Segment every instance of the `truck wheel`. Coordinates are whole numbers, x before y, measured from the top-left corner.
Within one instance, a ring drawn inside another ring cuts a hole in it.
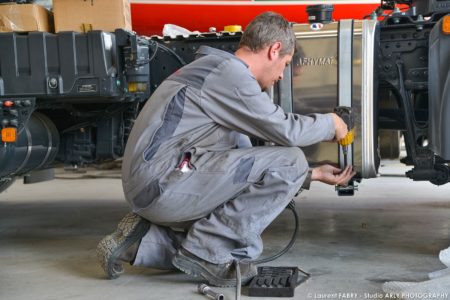
[[[400,131],[394,130],[379,130],[379,145],[380,155],[382,159],[398,159],[400,155]]]
[[[0,178],[0,193],[1,193],[11,186],[15,181],[15,178]]]

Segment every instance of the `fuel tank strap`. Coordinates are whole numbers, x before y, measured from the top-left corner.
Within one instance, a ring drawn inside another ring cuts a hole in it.
[[[353,68],[353,20],[342,20],[339,22],[338,47],[338,106],[352,107]],[[353,144],[348,146],[348,164],[353,165]],[[339,163],[341,168],[344,168],[344,158],[341,149],[339,149]]]

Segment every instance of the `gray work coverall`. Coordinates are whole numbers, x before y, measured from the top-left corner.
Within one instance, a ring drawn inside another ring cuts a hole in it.
[[[298,147],[333,139],[335,131],[331,114],[304,116],[284,112],[280,107],[273,104],[269,96],[264,93],[245,63],[234,55],[214,48],[202,46],[198,51],[196,60],[180,69],[162,83],[147,102],[136,121],[126,147],[123,163],[123,186],[126,198],[135,212],[154,224],[141,242],[134,265],[161,268],[171,268],[171,258],[181,246],[202,259],[216,264],[228,262],[233,259],[256,259],[263,250],[260,234],[284,209],[300,188],[308,172],[308,164],[302,151]],[[280,146],[271,146],[239,148],[240,141],[248,140],[248,135],[275,143]],[[182,172],[178,167],[188,152],[193,169]],[[171,227],[189,228],[187,234],[175,231]]]

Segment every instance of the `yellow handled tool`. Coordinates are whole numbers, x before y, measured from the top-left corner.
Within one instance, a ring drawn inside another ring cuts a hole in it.
[[[348,146],[352,144],[354,140],[355,131],[354,126],[354,116],[350,107],[341,106],[334,108],[334,112],[344,121],[347,126],[348,132],[346,136],[340,140],[338,142],[341,147],[342,147],[342,151],[344,158],[344,167],[348,166],[347,165],[348,159]]]

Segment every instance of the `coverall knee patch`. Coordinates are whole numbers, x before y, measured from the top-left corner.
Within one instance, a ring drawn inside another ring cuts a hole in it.
[[[135,207],[140,209],[144,208],[148,206],[152,203],[154,199],[160,196],[160,189],[159,182],[158,180],[154,180],[148,184],[147,187],[134,197],[133,202],[133,203]]]
[[[233,184],[242,183],[248,182],[247,181],[247,180],[251,172],[253,165],[255,161],[255,157],[249,157],[247,158],[242,158],[240,161],[233,178]]]

